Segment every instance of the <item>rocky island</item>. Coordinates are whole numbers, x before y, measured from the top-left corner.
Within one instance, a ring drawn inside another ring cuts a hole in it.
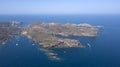
[[[76,47],[83,48],[86,46],[83,46],[79,40],[66,38],[62,38],[57,36],[58,35],[65,37],[74,36],[80,36],[95,37],[97,36],[99,28],[101,27],[99,26],[93,26],[89,24],[83,23],[85,24],[72,24],[68,23],[64,24],[56,23],[48,23],[34,22],[30,24],[26,27],[22,28],[20,28],[16,25],[18,25],[18,22],[0,22],[0,43],[2,43],[7,40],[13,37],[18,34],[21,34],[27,37],[32,40],[40,46],[40,50],[44,51],[49,58],[56,60],[60,60],[60,59],[57,55],[56,53],[52,52],[53,49],[60,48],[67,48]]]
[[[22,32],[22,34],[26,36],[30,39],[31,39],[41,47],[42,47],[42,49],[46,54],[46,56],[47,54],[49,58],[56,60],[60,60],[60,59],[57,55],[57,54],[52,52],[51,50],[54,49],[59,48],[63,48],[78,47],[83,48],[86,46],[83,46],[79,40],[72,39],[66,38],[61,38],[56,36],[59,35],[60,35],[64,37],[65,35],[66,37],[73,36],[83,36],[92,37],[96,37],[98,33],[98,31],[100,27],[98,26],[93,26],[89,24],[73,24],[65,23],[67,24],[51,23],[34,23],[36,22],[29,24],[28,27],[25,28]]]
[[[55,35],[68,36],[72,36],[70,35],[75,36],[83,36],[96,37],[98,32],[98,28],[93,26],[89,24],[77,24],[79,25],[75,24],[67,24],[51,23],[32,23],[21,33],[25,35],[26,35],[26,36],[34,41],[44,48],[48,49],[59,48],[74,47],[84,47],[79,41],[74,39],[60,38]]]

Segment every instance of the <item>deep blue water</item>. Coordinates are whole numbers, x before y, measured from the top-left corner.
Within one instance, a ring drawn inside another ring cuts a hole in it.
[[[39,50],[37,45],[32,46],[33,42],[32,41],[21,35],[17,35],[16,38],[13,38],[7,41],[5,45],[1,46],[0,47],[0,67],[120,67],[120,15],[0,15],[0,21],[12,21],[14,20],[22,22],[21,26],[25,26],[31,22],[37,21],[38,22],[47,22],[66,23],[77,23],[75,24],[84,23],[89,23],[93,25],[100,25],[105,27],[99,31],[99,35],[98,36],[94,38],[84,37],[69,37],[72,38],[77,39],[81,41],[82,44],[87,45],[87,43],[90,43],[92,47],[91,48],[85,47],[87,48],[77,48],[59,49],[58,49],[54,51],[59,54],[57,55],[64,60],[60,61],[54,61],[49,59],[43,52]],[[16,44],[19,44],[17,47]],[[66,51],[66,53],[63,52]],[[17,40],[18,39],[20,40]]]

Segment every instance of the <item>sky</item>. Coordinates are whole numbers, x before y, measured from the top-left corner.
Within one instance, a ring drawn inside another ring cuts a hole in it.
[[[120,14],[120,0],[0,0],[0,14]]]

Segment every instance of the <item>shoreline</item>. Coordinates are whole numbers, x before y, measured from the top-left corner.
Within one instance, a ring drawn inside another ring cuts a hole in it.
[[[19,25],[15,22],[11,24],[8,23],[9,26],[7,27],[7,23],[4,24],[0,26],[1,30],[3,26],[4,27],[3,30],[5,30],[6,33],[8,31],[7,29],[8,28],[11,28],[11,30],[9,30],[11,32],[13,32],[8,34],[8,35],[12,35],[14,38],[14,34],[22,34],[22,35],[27,37],[29,39],[33,41],[33,42],[38,44],[38,48],[43,51],[45,52],[45,53],[50,59],[55,60],[61,60],[56,53],[52,52],[52,50],[56,49],[60,49],[65,48],[63,49],[70,48],[86,48],[86,46],[82,45],[80,41],[78,40],[69,38],[69,36],[73,36],[78,37],[76,36],[83,37],[95,37],[99,34],[97,34],[98,32],[98,28],[93,26],[89,24],[70,24],[66,23],[68,24],[52,23],[32,23],[27,26],[22,28],[22,27],[20,28],[16,26]],[[64,38],[61,38],[54,35],[59,35],[63,37]],[[2,35],[4,34],[2,33],[1,33]],[[15,29],[17,30],[14,30]]]

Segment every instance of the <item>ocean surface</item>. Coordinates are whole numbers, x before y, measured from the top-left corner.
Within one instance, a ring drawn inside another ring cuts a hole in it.
[[[0,15],[0,21],[18,21],[22,22],[20,26],[23,27],[27,26],[29,23],[34,22],[43,22],[50,23],[48,22],[61,23],[73,23],[77,24],[84,23],[88,23],[93,25],[97,25],[104,26],[99,32],[98,36],[93,38],[87,37],[68,37],[74,39],[81,40],[79,41],[87,47],[85,48],[76,48],[58,49],[53,52],[57,53],[60,58],[62,58],[62,60],[60,61],[55,61],[48,58],[49,57],[45,55],[45,53],[38,48],[37,44],[35,44],[31,39],[30,41],[27,37],[20,35],[16,35],[16,37],[8,40],[9,41],[6,41],[5,45],[0,46],[0,67],[120,67],[120,15]],[[88,42],[91,46],[91,49],[90,46],[89,48],[87,44]],[[15,45],[18,44],[18,46]]]

